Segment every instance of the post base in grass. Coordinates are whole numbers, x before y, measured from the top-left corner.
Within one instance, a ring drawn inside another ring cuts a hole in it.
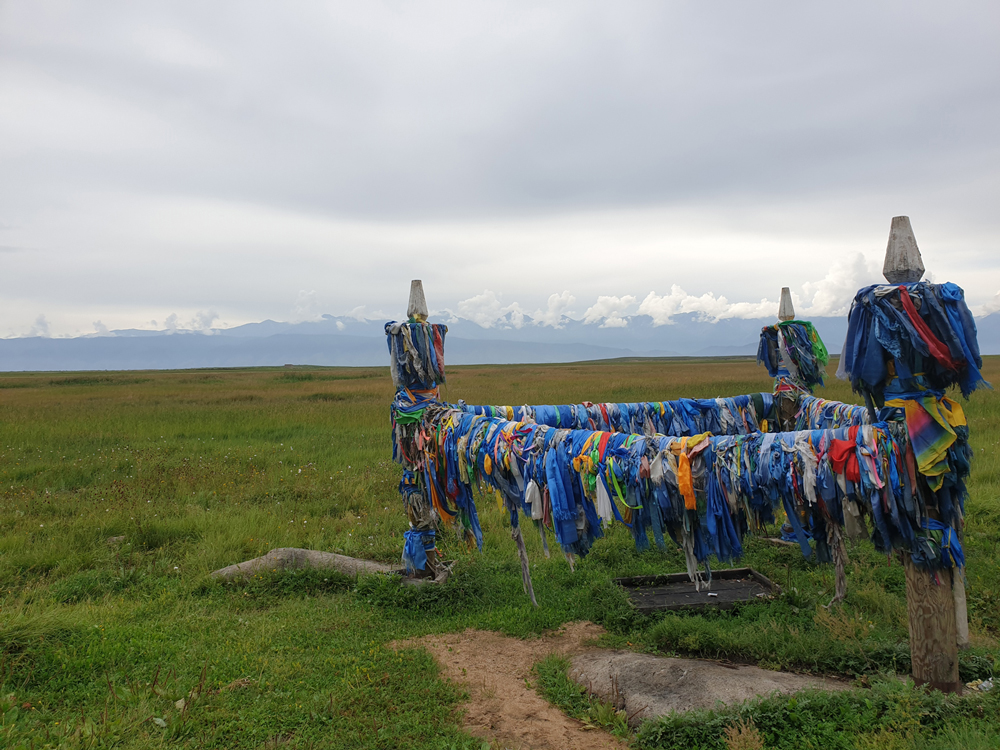
[[[420,586],[428,584],[443,584],[449,579],[454,565],[454,561],[445,561],[438,558],[435,553],[435,565],[432,570],[430,564],[422,571],[419,570],[409,573],[405,570],[398,571],[402,576],[402,584],[413,586]]]
[[[408,572],[407,578],[415,579],[433,579],[437,577],[440,564],[436,549],[431,549],[426,551],[426,563],[424,569],[415,569]]]
[[[959,678],[956,611],[952,584],[953,570],[942,569],[935,575],[919,568],[914,565],[909,554],[903,553],[904,563],[911,653],[912,675],[917,685],[927,685],[933,689],[948,693],[961,693],[962,684]]]

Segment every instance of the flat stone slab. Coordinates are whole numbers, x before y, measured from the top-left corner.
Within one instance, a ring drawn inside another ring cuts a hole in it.
[[[569,677],[604,701],[625,710],[633,727],[643,720],[694,709],[715,707],[717,702],[732,705],[774,693],[788,694],[807,689],[836,690],[850,689],[850,684],[841,680],[765,670],[754,666],[727,665],[710,661],[656,656],[625,651],[599,651],[577,655],[572,659]]]
[[[392,571],[392,566],[372,561],[353,558],[339,554],[299,548],[277,548],[260,557],[226,567],[212,572],[213,577],[229,580],[251,576],[259,572],[270,572],[280,570],[310,568],[335,570],[350,576],[369,573],[386,573]]]

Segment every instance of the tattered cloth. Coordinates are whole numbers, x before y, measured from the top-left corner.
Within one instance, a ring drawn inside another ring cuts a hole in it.
[[[990,387],[979,372],[982,366],[975,323],[960,288],[952,283],[938,284],[917,282],[898,285],[873,285],[859,291],[850,310],[848,328],[838,376],[849,378],[853,389],[859,393],[868,392],[880,399],[891,381],[898,378],[904,391],[915,391],[924,388],[940,392],[956,384],[966,398],[979,387]]]
[[[776,378],[788,378],[808,389],[823,384],[824,374],[823,367],[830,361],[826,347],[812,323],[807,321],[792,320],[780,322],[763,328],[760,337],[757,359],[758,364],[764,364],[770,376]],[[782,352],[795,372],[790,371],[782,366]]]
[[[905,432],[885,423],[803,432],[708,435],[689,437],[629,434],[583,429],[568,429],[471,413],[479,407],[456,408],[440,405],[426,407],[420,427],[422,478],[430,495],[443,506],[445,523],[461,515],[454,507],[475,508],[473,490],[487,488],[499,493],[505,504],[551,530],[565,551],[584,555],[602,534],[602,525],[617,520],[628,524],[638,549],[648,548],[650,532],[657,546],[664,546],[666,533],[699,563],[712,555],[726,561],[742,554],[742,537],[751,527],[774,520],[774,510],[783,508],[805,553],[812,554],[808,536],[813,537],[820,560],[829,559],[827,526],[844,524],[844,502],[850,499],[865,508],[874,522],[873,541],[882,552],[895,548],[913,550],[928,535],[922,524],[927,515],[914,482],[924,481],[906,469],[908,444]],[[966,437],[959,433],[948,454],[948,479],[937,491],[938,504],[963,507],[968,463],[959,454],[968,447]],[[919,561],[931,568],[944,564],[940,556],[920,556]]]
[[[390,370],[394,385],[397,389],[430,390],[440,383],[445,383],[444,342],[448,330],[446,325],[425,323],[412,321],[399,323],[394,321],[384,324],[390,356]]]

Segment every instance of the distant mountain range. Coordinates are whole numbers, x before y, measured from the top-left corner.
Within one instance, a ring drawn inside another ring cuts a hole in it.
[[[302,364],[337,366],[385,365],[388,356],[384,336],[384,321],[325,315],[320,320],[296,323],[267,321],[211,331],[161,331],[130,329],[73,338],[26,337],[0,340],[0,371],[114,370],[262,366]],[[700,321],[696,314],[676,315],[672,324],[655,326],[650,316],[629,316],[626,327],[603,327],[563,316],[557,326],[541,325],[526,316],[518,327],[509,319],[489,329],[462,318],[447,319],[446,360],[449,364],[564,362],[627,357],[714,356],[754,355],[761,327],[774,321],[767,319],[728,319],[715,322]],[[1000,354],[1000,312],[976,320],[983,354]],[[846,331],[846,318],[817,318],[813,321],[832,354],[840,352]]]

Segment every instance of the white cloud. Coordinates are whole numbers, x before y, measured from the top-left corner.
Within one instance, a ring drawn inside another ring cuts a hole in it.
[[[572,313],[567,308],[574,304],[576,299],[567,289],[560,294],[553,294],[549,296],[546,309],[544,310],[536,310],[532,315],[536,324],[552,326],[554,328],[562,328],[564,324],[562,319],[564,315],[569,315]]]
[[[820,281],[802,283],[802,298],[793,293],[793,301],[798,315],[819,317],[826,316],[842,316],[848,313],[852,301],[858,290],[874,282],[881,280],[881,271],[877,262],[858,252],[843,260],[837,261]]]
[[[726,318],[758,318],[773,315],[777,309],[777,303],[764,299],[759,302],[748,302],[730,303],[725,296],[715,296],[711,291],[698,296],[689,294],[676,284],[671,287],[670,294],[659,295],[651,291],[640,304],[636,314],[649,315],[653,320],[654,327],[673,323],[673,315],[695,313],[699,320],[715,322]]]
[[[857,290],[878,281],[880,273],[876,262],[857,252],[846,259],[835,263],[820,281],[801,283],[801,293],[792,290],[792,297],[797,315],[801,317],[834,317],[846,315]],[[699,296],[690,294],[675,283],[668,294],[662,295],[650,292],[639,305],[637,314],[651,316],[655,326],[671,324],[675,315],[695,312],[699,319],[712,322],[733,318],[746,319],[769,318],[776,315],[778,303],[763,297],[759,302],[730,302],[726,296],[707,292]]]
[[[192,318],[184,324],[176,313],[171,313],[164,321],[165,330],[171,333],[175,333],[183,331],[196,331],[208,334],[212,333],[212,325],[220,316],[214,311],[209,310],[196,312]]]
[[[485,290],[480,294],[461,301],[457,304],[457,316],[472,321],[484,328],[509,325],[515,328],[521,328],[524,323],[524,314],[517,302],[503,307],[500,297],[491,290]]]
[[[196,313],[187,326],[193,331],[211,332],[212,324],[220,317],[218,313],[214,311],[201,311]]]
[[[458,316],[472,321],[485,328],[493,327],[502,316],[500,300],[495,293],[485,289],[482,293],[461,301],[457,304],[457,312]]]
[[[705,3],[563,3],[518,10],[515,24],[508,4],[291,3],[277,17],[267,3],[56,3],[4,2],[0,27],[0,173],[0,235],[5,277],[19,280],[0,303],[4,325],[26,333],[36,309],[53,314],[50,335],[87,330],[98,317],[112,329],[210,308],[234,323],[283,318],[305,282],[325,301],[393,310],[391,315],[357,313],[360,319],[401,319],[410,278],[425,278],[432,304],[443,310],[489,285],[505,301],[509,325],[521,325],[556,286],[572,289],[581,300],[658,290],[646,302],[662,325],[687,308],[709,319],[755,314],[785,284],[799,292],[803,314],[841,311],[857,286],[825,275],[834,259],[881,255],[892,214],[910,212],[927,264],[964,287],[972,304],[983,305],[1000,286],[1000,215],[990,204],[1000,185],[996,128],[1000,99],[982,94],[994,89],[1000,46],[993,43],[1000,4],[962,3],[942,14],[926,0],[903,16],[891,5],[852,3],[866,18],[840,4],[735,5],[724,15]],[[624,325],[633,306],[594,325]],[[696,293],[675,297],[671,284]]]
[[[606,328],[623,327],[627,326],[628,322],[623,315],[636,302],[636,297],[632,295],[626,295],[621,297],[613,296],[599,296],[597,302],[585,312],[583,320],[584,324],[592,324],[603,320],[601,327]]]
[[[93,326],[96,334],[100,336],[104,336],[111,335],[107,327],[101,320],[96,320],[98,321],[94,321]]]
[[[975,317],[983,317],[995,313],[1000,312],[1000,291],[999,290],[990,301],[984,304],[970,308]]]
[[[317,298],[317,294],[315,290],[299,290],[297,297],[296,302],[292,310],[292,322],[300,322],[317,320],[321,317],[319,311],[319,304]]]
[[[537,308],[543,308],[555,282],[581,299],[592,301],[610,292],[636,295],[639,302],[651,288],[660,297],[676,284],[695,298],[710,290],[710,299],[685,304],[707,306],[714,320],[719,297],[758,306],[761,299],[776,299],[780,286],[791,286],[799,313],[821,314],[847,305],[856,289],[880,281],[881,252],[868,249],[885,242],[881,228],[857,234],[824,228],[817,239],[781,217],[796,214],[793,206],[778,206],[755,226],[748,218],[661,209],[617,213],[596,211],[556,217],[456,223],[374,222],[367,224],[278,211],[264,207],[210,202],[197,208],[171,204],[154,210],[148,203],[123,194],[115,199],[128,208],[120,222],[87,202],[71,220],[54,214],[39,218],[39,227],[61,227],[65,221],[81,229],[87,244],[104,246],[107,274],[90,278],[88,255],[82,252],[56,263],[43,251],[4,255],[5,267],[29,289],[54,278],[62,284],[58,300],[25,291],[24,297],[0,300],[0,314],[17,333],[25,333],[33,321],[22,310],[49,310],[52,335],[90,329],[98,317],[111,329],[141,327],[137,322],[164,318],[175,309],[184,321],[198,309],[213,309],[235,324],[267,319],[286,320],[303,283],[301,267],[312,268],[309,279],[320,299],[337,300],[350,317],[371,320],[401,319],[410,277],[426,276],[432,310],[457,310],[457,301],[470,297],[470,282],[489,286],[506,307],[516,300],[525,319]],[[926,263],[965,288],[970,305],[984,304],[1000,287],[1000,265],[993,259],[980,264],[966,249],[972,239],[943,255],[950,227],[943,224],[920,238]],[[154,279],[171,279],[173,271],[158,260],[175,257],[200,270],[181,284],[153,284]],[[126,247],[141,243],[149,222],[159,231],[153,242],[163,253],[151,259],[126,253]],[[300,250],[299,263],[277,262],[280,247],[290,243]],[[246,284],[231,284],[232,266],[239,263],[249,268]],[[819,288],[839,283],[842,291],[824,302]],[[64,242],[56,232],[35,244],[56,247]],[[573,260],[548,250],[554,247],[574,247]],[[754,315],[755,310],[725,309],[728,316]],[[364,272],[367,261],[387,270],[382,274]],[[630,263],[608,263],[609,249]],[[414,267],[411,257],[427,258],[427,267]],[[990,237],[975,235],[975,245],[990,245]],[[854,266],[859,251],[869,260]],[[28,247],[28,238],[9,240]],[[661,260],[676,247],[668,265]],[[842,266],[840,282],[832,267]],[[86,277],[89,285],[69,283]]]
[[[336,326],[339,331],[343,331],[346,329],[346,325],[341,321],[336,321]]]
[[[389,316],[380,310],[376,310],[370,313],[367,310],[366,305],[359,305],[350,310],[349,312],[345,313],[343,317],[351,318],[360,322],[364,322],[368,320],[387,320]]]
[[[32,337],[50,337],[50,326],[44,314],[40,314],[36,319],[28,332],[27,336]]]
[[[672,317],[679,312],[680,302],[686,294],[679,286],[674,285],[670,295],[660,296],[651,291],[640,304],[638,311],[638,315],[649,315],[653,320],[654,327],[673,323]]]

